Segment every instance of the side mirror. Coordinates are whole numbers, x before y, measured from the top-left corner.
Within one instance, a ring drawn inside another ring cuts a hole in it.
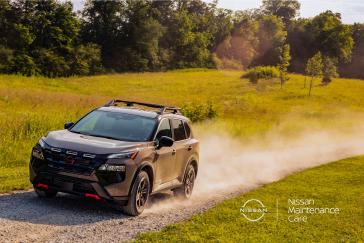
[[[171,147],[173,145],[174,141],[173,139],[167,136],[162,136],[159,140],[158,148],[165,147]]]
[[[64,129],[68,129],[74,125],[74,123],[72,122],[68,122],[64,124]]]

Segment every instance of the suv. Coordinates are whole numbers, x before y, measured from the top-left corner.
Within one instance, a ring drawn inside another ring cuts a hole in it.
[[[187,198],[191,196],[198,169],[199,151],[199,142],[194,138],[187,118],[181,115],[179,108],[138,102],[119,100],[112,100],[104,106],[91,111],[75,123],[70,122],[66,123],[63,130],[49,132],[46,137],[42,137],[32,150],[30,165],[30,180],[38,197],[54,197],[59,192],[70,193],[113,203],[127,214],[135,216],[143,212],[149,197],[149,195],[166,190],[172,190],[174,194],[183,198]],[[140,109],[141,105],[150,109]]]

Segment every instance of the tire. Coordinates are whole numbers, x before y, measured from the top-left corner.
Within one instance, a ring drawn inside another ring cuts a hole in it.
[[[43,198],[52,198],[56,196],[58,192],[55,190],[50,189],[46,190],[42,190],[35,187],[34,186],[34,190],[38,197]]]
[[[180,198],[183,199],[188,199],[191,197],[194,185],[196,175],[194,167],[190,164],[187,168],[185,173],[184,178],[183,186],[177,188],[173,191],[175,196]]]
[[[123,207],[123,212],[128,215],[133,216],[137,216],[141,214],[144,210],[149,198],[150,190],[150,183],[148,174],[144,171],[141,171],[137,176],[133,185],[131,191],[127,205]]]

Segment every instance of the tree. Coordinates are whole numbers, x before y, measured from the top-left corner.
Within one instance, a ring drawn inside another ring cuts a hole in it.
[[[258,41],[257,56],[253,62],[253,65],[274,66],[279,63],[280,49],[284,44],[286,40],[287,32],[285,31],[285,27],[281,19],[275,16],[264,16],[258,20],[259,27],[256,34],[256,37]]]
[[[12,28],[11,17],[11,5],[9,0],[0,0],[0,42],[2,45],[6,45],[9,43],[7,43],[9,39],[8,37],[9,33]]]
[[[313,87],[313,82],[315,77],[318,77],[322,75],[323,63],[322,58],[322,54],[319,52],[312,57],[308,60],[306,67],[306,72],[311,78],[309,92],[309,96],[311,96],[311,92]]]
[[[87,0],[82,11],[81,32],[81,37],[84,43],[95,43],[101,47],[101,57],[103,66],[108,69],[120,70],[122,66],[119,62],[121,56],[121,52],[120,48],[125,44],[123,39],[124,33],[124,28],[126,5],[125,1],[118,0],[112,1],[99,1]]]
[[[280,61],[278,65],[281,88],[282,88],[284,83],[288,80],[287,73],[288,67],[290,64],[291,57],[290,54],[290,46],[287,44],[286,44],[281,48],[280,49]]]
[[[353,32],[352,36],[354,41],[354,47],[352,53],[352,58],[350,62],[348,63],[342,63],[340,67],[339,68],[341,75],[346,77],[364,79],[364,71],[363,73],[364,67],[364,24],[362,24],[357,23],[352,26]]]
[[[337,61],[335,58],[327,57],[329,56],[324,56],[323,59],[323,77],[322,82],[324,85],[328,85],[332,80],[333,77],[338,77],[337,68]]]
[[[264,14],[268,15],[272,15],[280,17],[286,25],[293,19],[298,16],[301,4],[296,0],[263,0],[262,10]]]
[[[172,17],[172,22],[168,32],[171,55],[171,66],[174,68],[197,67],[205,67],[212,63],[209,48],[213,37],[211,32],[205,31],[204,21],[203,18],[205,17],[197,12],[193,12],[192,9],[203,8],[195,5],[190,7],[191,1],[177,1],[178,5]],[[200,1],[196,1],[204,6],[207,4]]]
[[[307,65],[307,60],[319,51],[315,43],[315,39],[312,33],[308,27],[311,21],[310,19],[299,19],[297,20],[293,20],[287,27],[287,38],[286,42],[290,45],[290,51],[292,58],[289,69],[290,72],[305,73],[306,63]]]
[[[217,47],[215,50],[215,53],[217,58],[217,62],[221,62],[220,66],[228,68],[240,69],[249,67],[256,58],[258,54],[258,47],[259,41],[257,35],[259,28],[259,22],[251,18],[248,13],[244,12],[245,13],[239,12],[237,17],[235,14],[234,27],[230,35],[225,38]]]
[[[13,54],[13,50],[10,49],[3,46],[0,46],[0,73],[9,73],[12,71],[11,68],[13,65],[14,58]]]
[[[322,54],[326,59],[324,66],[325,70],[322,82],[328,84],[331,80],[331,76],[335,76],[336,72],[336,67],[338,62],[346,62],[350,61],[352,52],[353,44],[353,40],[352,36],[351,27],[347,25],[342,24],[341,15],[330,11],[327,11],[315,17],[310,24],[309,29],[312,33],[315,41],[313,47],[316,47]]]
[[[94,44],[87,44],[85,45],[81,45],[74,49],[73,52],[73,57],[74,55],[73,61],[70,65],[70,74],[77,75],[92,75],[100,73],[103,70],[101,62],[100,48],[98,45]]]

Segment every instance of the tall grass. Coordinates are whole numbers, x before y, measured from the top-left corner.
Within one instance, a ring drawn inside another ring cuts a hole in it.
[[[278,83],[266,83],[264,89],[251,85],[247,79],[240,79],[242,73],[237,71],[195,70],[182,70],[163,73],[150,73],[110,75],[53,79],[38,77],[25,77],[13,75],[0,75],[0,192],[28,188],[28,165],[31,148],[41,136],[52,130],[61,129],[66,121],[75,121],[86,112],[105,103],[112,98],[120,98],[181,106],[184,113],[194,121],[200,121],[194,126],[197,134],[218,129],[224,130],[237,137],[264,136],[272,129],[291,135],[308,126],[317,127],[331,127],[335,129],[343,129],[357,123],[364,113],[364,81],[336,79],[327,87],[318,86],[314,88],[312,97],[307,97],[307,90],[303,89],[304,77],[293,74],[281,91]]]

